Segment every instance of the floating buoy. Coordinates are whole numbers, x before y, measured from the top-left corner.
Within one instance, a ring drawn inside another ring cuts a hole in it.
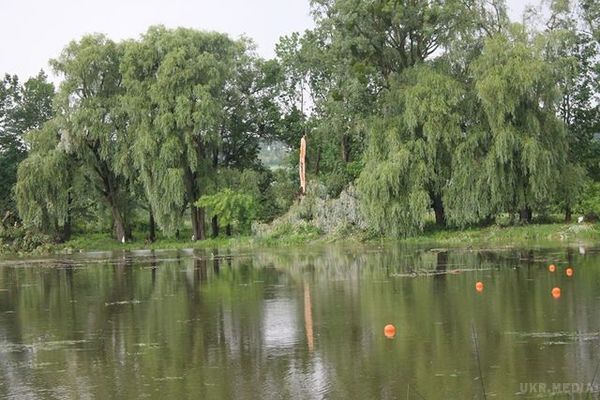
[[[566,276],[568,277],[572,277],[574,274],[574,269],[572,267],[568,267],[565,271]]]
[[[484,284],[480,281],[476,283],[475,287],[477,292],[483,292],[484,288]]]
[[[551,272],[555,272],[556,270],[556,266],[553,264],[552,264],[548,266],[548,271]]]
[[[394,337],[396,333],[396,329],[393,324],[389,324],[384,327],[384,334],[386,338],[390,339],[394,338]]]
[[[552,296],[556,299],[560,298],[561,294],[561,289],[557,287],[556,287],[552,289]]]

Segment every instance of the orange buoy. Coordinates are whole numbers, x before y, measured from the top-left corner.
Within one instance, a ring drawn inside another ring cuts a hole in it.
[[[393,324],[389,324],[384,327],[384,334],[386,338],[390,339],[394,338],[394,337],[396,333],[396,329]]]
[[[572,267],[568,267],[565,271],[566,276],[568,277],[572,277],[574,274],[574,269]]]
[[[556,299],[560,298],[561,294],[561,289],[557,287],[556,287],[552,289],[552,296]]]
[[[478,293],[479,292],[483,292],[484,288],[484,284],[480,281],[476,283],[475,287]]]
[[[556,270],[556,266],[553,264],[549,265],[548,268],[549,272],[555,272]]]

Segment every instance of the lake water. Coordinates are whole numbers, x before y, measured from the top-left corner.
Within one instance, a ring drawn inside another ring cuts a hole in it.
[[[478,399],[600,398],[600,248],[572,246],[550,248],[467,250],[421,248],[390,245],[383,247],[346,248],[337,246],[243,252],[189,251],[82,254],[59,258],[0,262],[0,398],[19,399]],[[391,340],[383,335],[386,323],[396,326],[396,335]],[[560,298],[553,298],[552,288],[561,288]],[[573,266],[573,277],[565,275],[566,266]],[[483,282],[483,291],[476,291],[476,282]],[[556,272],[548,272],[549,264],[556,264]]]

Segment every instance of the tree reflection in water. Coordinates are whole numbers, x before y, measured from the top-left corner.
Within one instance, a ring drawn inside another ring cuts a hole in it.
[[[481,396],[481,389],[472,383],[479,376],[472,352],[471,321],[476,327],[487,394],[502,398],[513,398],[521,382],[591,382],[599,355],[600,316],[595,312],[600,305],[600,255],[595,248],[550,248],[483,250],[428,249],[393,246],[384,249],[331,247],[236,254],[215,251],[124,253],[109,257],[105,255],[81,255],[38,262],[4,262],[0,264],[0,398],[220,398],[227,399],[332,398],[336,399],[399,398],[416,390],[427,399],[470,398]],[[385,340],[382,328],[388,321],[398,327],[395,340]],[[562,297],[555,301],[549,294],[553,286],[561,286]],[[485,281],[485,292],[477,294],[473,288],[477,280]],[[563,272],[568,263],[578,271],[569,279]],[[554,262],[561,274],[548,273],[547,265]]]

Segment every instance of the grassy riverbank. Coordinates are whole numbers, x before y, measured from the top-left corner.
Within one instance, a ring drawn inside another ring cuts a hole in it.
[[[535,224],[523,226],[472,228],[464,230],[441,230],[432,228],[427,230],[421,235],[402,239],[382,238],[366,238],[365,234],[357,233],[344,235],[326,236],[321,236],[310,230],[301,232],[293,232],[275,237],[268,237],[262,238],[247,236],[228,238],[209,239],[195,242],[172,238],[161,238],[152,243],[148,243],[143,240],[136,240],[123,244],[114,240],[106,234],[92,234],[76,236],[64,244],[53,246],[51,250],[55,252],[66,252],[155,249],[212,248],[236,248],[269,247],[300,245],[310,243],[330,243],[350,241],[364,243],[375,243],[398,242],[409,244],[432,244],[450,246],[471,246],[475,247],[491,245],[518,245],[532,243],[582,242],[587,243],[600,242],[600,224]]]
[[[4,250],[3,257],[50,254],[55,253],[71,253],[95,251],[170,249],[212,249],[219,248],[244,249],[260,247],[276,247],[299,246],[308,244],[351,243],[369,245],[378,244],[401,243],[409,245],[426,245],[456,247],[515,246],[540,244],[575,243],[595,244],[600,242],[600,224],[563,224],[553,223],[502,227],[497,225],[481,228],[471,228],[462,230],[438,229],[432,226],[428,228],[420,235],[401,239],[381,237],[370,237],[363,232],[346,231],[327,236],[319,234],[316,230],[308,228],[284,230],[275,235],[260,237],[249,236],[225,237],[194,242],[175,238],[160,238],[152,243],[138,239],[123,244],[112,239],[108,233],[75,234],[68,242],[60,244],[46,244],[31,252],[13,252]],[[143,237],[140,233],[137,237]]]
[[[600,224],[554,224],[535,224],[524,226],[513,226],[503,227],[495,225],[483,228],[473,228],[462,230],[431,230],[423,235],[404,239],[408,243],[436,243],[448,245],[468,246],[501,245],[512,245],[517,246],[521,244],[534,243],[580,242],[589,243],[600,242]]]

